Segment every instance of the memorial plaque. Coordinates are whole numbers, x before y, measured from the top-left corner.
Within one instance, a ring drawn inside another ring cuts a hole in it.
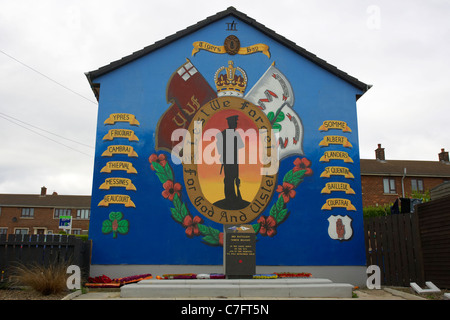
[[[224,249],[224,264],[225,274],[227,278],[252,278],[256,271],[255,249],[256,241],[255,233],[253,227],[250,225],[228,225],[224,227],[225,238]]]

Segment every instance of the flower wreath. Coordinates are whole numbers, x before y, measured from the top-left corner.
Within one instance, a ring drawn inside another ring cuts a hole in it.
[[[223,233],[212,227],[204,225],[204,219],[198,216],[193,217],[181,199],[181,193],[182,187],[180,183],[175,182],[173,170],[167,160],[165,154],[152,154],[149,158],[151,170],[155,171],[164,189],[161,194],[166,199],[172,202],[174,206],[170,208],[172,218],[184,227],[187,237],[202,236],[202,241],[207,244],[213,246],[223,246]],[[311,162],[306,158],[297,158],[293,163],[295,167],[284,175],[282,185],[278,185],[276,190],[279,194],[278,199],[275,204],[271,207],[269,216],[260,216],[256,223],[252,225],[256,234],[272,237],[277,234],[277,227],[286,220],[290,212],[287,210],[287,204],[296,194],[295,190],[303,180],[305,176],[310,176],[314,173],[311,168]]]

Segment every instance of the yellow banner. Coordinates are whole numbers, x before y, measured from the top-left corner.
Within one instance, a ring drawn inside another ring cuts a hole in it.
[[[137,153],[134,151],[133,147],[125,145],[112,145],[107,147],[107,148],[108,149],[103,152],[102,156],[109,157],[110,157],[116,154],[124,154],[129,156],[127,157],[138,157]]]
[[[108,131],[108,132],[103,138],[103,140],[112,140],[115,138],[124,138],[129,140],[130,141],[139,141],[133,130],[123,129],[112,129]]]
[[[354,177],[353,175],[348,168],[344,167],[332,166],[334,167],[326,167],[325,169],[320,176],[322,178],[328,178],[333,175],[343,176],[348,179],[354,179]]]
[[[344,191],[347,194],[355,194],[355,191],[351,188],[350,184],[346,183],[338,182],[329,182],[331,183],[326,183],[325,187],[322,189],[321,193],[329,194],[332,192],[340,191]]]
[[[108,206],[111,204],[124,204],[126,208],[127,207],[134,207],[135,209],[135,204],[131,200],[130,196],[126,195],[105,195],[103,200],[99,202],[98,206]]]
[[[103,173],[111,173],[111,171],[119,170],[123,170],[127,172],[128,173],[132,173],[137,174],[137,170],[134,168],[132,163],[123,161],[110,161],[102,168],[100,172]]]
[[[330,129],[338,129],[343,131],[344,132],[352,132],[352,131],[348,126],[346,122],[337,120],[327,120],[323,122],[323,124],[319,127],[319,131],[327,131]]]
[[[104,122],[104,124],[114,125],[116,122],[129,122],[130,126],[131,125],[139,126],[140,124],[134,115],[126,113],[113,113],[115,114],[111,114]]]
[[[113,177],[115,178],[107,178],[103,184],[98,188],[104,190],[108,190],[112,187],[125,187],[127,191],[128,190],[136,191],[136,188],[132,182],[131,179],[123,178],[119,178]]]
[[[331,144],[338,144],[348,148],[352,148],[352,144],[348,141],[348,138],[341,136],[332,135],[328,136],[325,136],[321,142],[320,141],[319,146],[328,146]]]
[[[342,160],[347,163],[353,163],[353,161],[347,152],[337,151],[326,151],[319,161],[324,162],[329,162],[329,160]]]
[[[192,57],[201,50],[205,50],[212,53],[221,54],[227,53],[224,46],[218,46],[202,41],[198,41],[193,43]],[[244,55],[252,54],[254,53],[261,52],[270,58],[270,54],[268,45],[263,44],[257,44],[247,47],[241,47],[237,54]]]
[[[353,205],[350,200],[346,199],[336,198],[332,198],[334,199],[327,199],[325,204],[323,205],[321,209],[324,210],[331,210],[334,208],[344,208],[348,211],[356,211],[356,209]]]

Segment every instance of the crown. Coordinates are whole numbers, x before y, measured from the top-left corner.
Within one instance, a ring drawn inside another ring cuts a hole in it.
[[[233,66],[233,61],[230,60],[228,63],[228,67],[223,66],[217,70],[215,74],[214,79],[216,85],[218,96],[234,96],[243,97],[247,84],[247,76],[245,72],[242,68]],[[237,72],[241,73],[238,76]]]

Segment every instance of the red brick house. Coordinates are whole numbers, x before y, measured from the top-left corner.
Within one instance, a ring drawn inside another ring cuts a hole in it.
[[[90,208],[91,196],[65,195],[58,195],[56,192],[51,195],[46,195],[46,188],[42,186],[40,194],[0,194],[0,234],[57,234],[63,229],[59,229],[59,216],[72,216],[72,225],[71,234],[87,234],[89,228]]]
[[[372,206],[382,206],[388,204],[394,203],[397,198],[410,198],[414,191],[424,193],[438,186],[446,181],[450,181],[450,170],[449,153],[442,149],[438,156],[437,161],[394,160],[386,160],[384,148],[382,148],[380,143],[375,151],[375,159],[360,159],[363,207]]]

